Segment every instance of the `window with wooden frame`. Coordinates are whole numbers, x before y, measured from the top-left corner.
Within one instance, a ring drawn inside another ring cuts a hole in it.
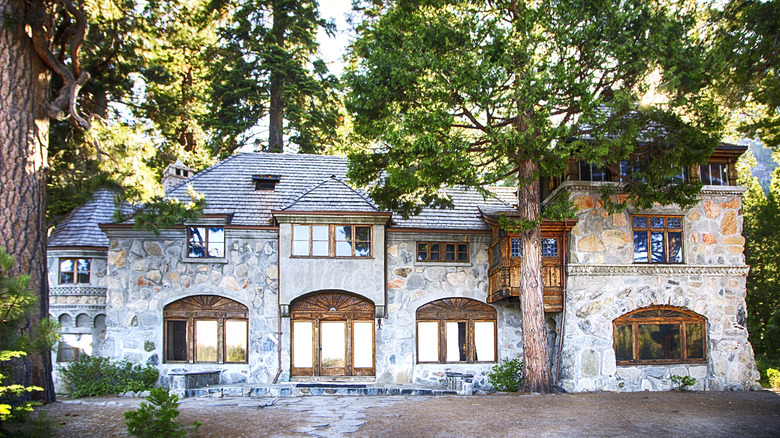
[[[496,312],[494,308],[482,302],[466,298],[448,298],[435,301],[422,306],[417,311],[417,363],[459,363],[496,362],[497,353],[496,346]]]
[[[91,258],[61,258],[59,261],[59,284],[90,284],[91,268]]]
[[[193,226],[187,226],[188,240],[188,257],[195,258],[221,258],[225,257],[225,236],[223,227]]]
[[[683,363],[706,363],[706,321],[702,316],[687,310],[666,306],[652,306],[628,313],[614,320],[614,348],[618,365]]]
[[[711,163],[709,164],[700,165],[700,174],[701,182],[705,185],[729,185],[728,176],[728,165],[725,163]]]
[[[682,216],[633,215],[632,220],[634,259],[634,263],[683,263],[682,228]]]
[[[248,339],[248,310],[246,306],[227,298],[209,295],[203,295],[184,298],[169,304],[164,309],[164,339],[165,363],[247,363]]]
[[[590,181],[601,182],[610,180],[609,174],[605,165],[588,163],[584,161],[579,161],[579,181]]]
[[[372,244],[372,227],[356,225],[316,225],[294,224],[292,228],[292,248],[291,255],[295,257],[370,257]]]
[[[417,261],[447,262],[469,262],[469,247],[468,243],[440,242],[417,242]]]

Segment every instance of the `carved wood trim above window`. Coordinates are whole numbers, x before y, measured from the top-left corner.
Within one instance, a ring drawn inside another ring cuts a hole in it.
[[[482,302],[467,298],[447,298],[431,302],[420,307],[417,311],[417,319],[423,319],[496,319],[496,310],[491,306]]]
[[[311,319],[316,315],[320,317],[313,319],[367,319],[372,320],[375,315],[375,308],[374,303],[367,299],[356,295],[350,294],[340,291],[333,291],[331,292],[321,292],[302,297],[297,299],[290,304],[290,311],[292,319],[302,318]]]

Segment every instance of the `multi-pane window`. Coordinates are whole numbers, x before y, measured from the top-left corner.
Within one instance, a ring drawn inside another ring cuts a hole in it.
[[[340,225],[335,226],[335,249],[337,257],[369,257],[371,254],[371,226]]]
[[[682,244],[682,218],[678,216],[663,216],[637,215],[632,217],[634,252],[634,263],[683,263]]]
[[[469,256],[468,243],[440,242],[417,242],[417,261],[424,261],[462,262],[469,262]]]
[[[83,355],[92,355],[92,334],[63,334],[60,338],[57,350],[57,362],[71,362],[76,361]]]
[[[544,238],[541,240],[542,246],[542,257],[558,257],[558,238]]]
[[[617,363],[622,364],[685,363],[706,362],[706,322],[703,317],[686,310],[661,306],[654,306],[631,312],[614,320],[614,345]]]
[[[522,242],[521,238],[511,238],[510,243],[510,256],[513,257],[521,257],[522,252],[521,250],[522,246]]]
[[[372,227],[355,225],[312,225],[294,224],[292,228],[292,255],[304,257],[371,257]]]
[[[579,181],[609,181],[608,171],[604,165],[594,164],[588,163],[584,161],[579,161]]]
[[[90,284],[91,263],[91,259],[87,258],[62,258],[59,262],[59,284]]]
[[[187,226],[188,234],[188,257],[197,258],[221,258],[225,257],[225,236],[223,227]]]
[[[431,302],[417,309],[417,361],[421,363],[453,363],[496,362],[496,312],[491,306],[475,300],[463,298],[450,298]]]
[[[329,225],[293,225],[293,238],[292,255],[297,256],[316,256],[327,257],[329,254]]]
[[[248,332],[247,308],[241,304],[229,299],[216,296],[204,295],[184,298],[166,306],[164,310],[165,338],[165,362],[202,363],[247,363]]]
[[[707,164],[700,166],[700,174],[702,183],[706,185],[728,185],[728,168],[727,164]]]

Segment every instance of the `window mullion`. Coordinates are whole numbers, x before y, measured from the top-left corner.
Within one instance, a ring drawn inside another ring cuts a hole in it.
[[[194,328],[195,324],[195,317],[191,317],[187,319],[186,333],[187,341],[187,363],[195,363],[195,332]]]
[[[225,362],[224,360],[225,356],[225,345],[224,338],[225,334],[224,329],[224,318],[218,318],[217,321],[217,363],[221,364]]]

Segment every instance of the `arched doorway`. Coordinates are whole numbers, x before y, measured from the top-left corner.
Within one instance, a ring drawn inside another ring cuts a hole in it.
[[[292,376],[371,376],[375,375],[374,346],[374,304],[369,300],[359,296],[339,291],[324,291],[302,297],[292,302],[290,306],[292,333]]]

